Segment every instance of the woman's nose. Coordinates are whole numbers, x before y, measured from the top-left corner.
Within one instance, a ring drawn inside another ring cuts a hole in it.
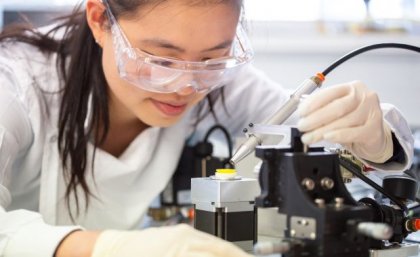
[[[187,96],[193,94],[195,94],[197,91],[196,86],[193,85],[193,84],[189,84],[183,87],[178,90],[177,91],[176,93],[181,96]]]

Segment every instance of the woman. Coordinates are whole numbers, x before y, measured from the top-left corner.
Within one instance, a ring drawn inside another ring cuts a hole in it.
[[[239,24],[242,4],[240,0],[176,0],[172,1],[86,0],[86,12],[76,12],[58,26],[40,31],[7,27],[1,35],[2,47],[0,53],[0,160],[1,181],[0,202],[2,207],[0,229],[2,234],[0,253],[6,256],[248,256],[232,245],[184,226],[125,232],[138,226],[151,200],[162,191],[174,171],[186,138],[194,131],[199,135],[217,120],[229,125],[230,132],[237,135],[248,121],[260,122],[287,99],[286,92],[248,64],[252,57],[252,52]],[[406,124],[395,109],[389,106],[381,110],[377,96],[360,82],[353,82],[325,89],[325,93],[312,95],[300,109],[300,129],[307,132],[303,140],[310,143],[325,139],[342,144],[375,168],[401,170],[410,164],[412,152],[412,139]]]

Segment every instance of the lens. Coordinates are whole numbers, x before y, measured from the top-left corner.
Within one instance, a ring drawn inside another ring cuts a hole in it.
[[[184,88],[192,85],[197,92],[205,93],[215,89],[228,83],[233,80],[239,69],[242,65],[237,63],[237,61],[231,57],[203,62],[187,62],[175,60],[167,58],[151,56],[137,49],[131,48],[121,48],[116,44],[115,56],[118,64],[119,73],[122,78],[131,84],[143,89],[155,92],[168,93],[177,92]]]
[[[150,64],[144,63],[139,70],[139,76],[140,76],[145,80],[149,80],[151,84],[160,85],[162,85],[170,83],[170,82],[175,80],[182,75],[182,72],[175,70]]]
[[[165,86],[165,89],[170,92],[180,92],[184,90],[186,88],[192,88],[195,90],[193,91],[198,91],[200,86],[194,78],[194,76],[193,72],[183,72],[182,74],[175,79],[171,81],[168,85]]]
[[[159,92],[171,92],[175,91],[170,87],[171,82],[177,79],[181,74],[179,71],[158,66],[151,64],[146,63],[138,58],[134,59],[130,58],[125,54],[121,54],[118,60],[118,66],[120,75],[123,79],[136,86],[147,90]]]
[[[224,72],[222,71],[216,71],[218,72],[213,71],[211,71],[206,72],[201,72],[194,74],[194,80],[196,81],[199,86],[199,90],[202,91],[207,90],[211,90],[220,85],[223,80],[223,76]]]

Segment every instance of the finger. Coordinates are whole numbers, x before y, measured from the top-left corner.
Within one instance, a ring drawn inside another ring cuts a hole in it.
[[[315,143],[324,139],[325,139],[325,134],[335,130],[346,128],[350,128],[354,127],[363,126],[366,122],[366,113],[364,112],[361,113],[357,112],[353,112],[345,116],[340,119],[326,125],[304,134],[301,139],[304,144],[310,144]],[[334,142],[336,141],[331,141]]]
[[[348,94],[325,105],[319,109],[314,111],[304,118],[301,119],[298,123],[298,129],[301,131],[310,131],[326,125],[356,110],[360,103],[360,98],[353,89]]]
[[[335,99],[345,96],[351,90],[351,86],[347,84],[339,85],[324,89],[314,93],[308,97],[300,104],[298,108],[298,112],[300,116],[304,117],[308,115],[314,111],[329,103]]]
[[[365,123],[358,126],[349,127],[347,131],[346,128],[342,128],[332,129],[331,131],[324,133],[324,139],[330,141],[342,144],[355,143],[370,144],[376,141],[381,137],[382,131],[378,131],[377,127],[383,127],[383,124],[378,125],[371,121],[374,117],[368,116]]]
[[[358,143],[360,143],[363,135],[366,128],[365,126],[359,126],[357,127],[343,128],[331,131],[328,132],[324,134],[324,139],[333,142],[341,144]]]

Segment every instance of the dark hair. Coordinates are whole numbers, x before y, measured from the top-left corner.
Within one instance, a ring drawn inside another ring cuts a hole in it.
[[[101,63],[102,49],[98,46],[88,25],[85,12],[81,2],[70,15],[57,20],[58,24],[46,33],[41,33],[28,23],[21,23],[5,27],[0,34],[0,42],[23,42],[34,46],[48,56],[52,54],[57,54],[56,66],[62,84],[58,93],[62,94],[62,100],[59,112],[59,126],[58,145],[65,178],[68,184],[65,192],[66,201],[72,221],[73,215],[70,208],[70,195],[73,193],[76,204],[76,215],[80,214],[79,201],[76,188],[81,187],[86,200],[85,209],[89,203],[89,196],[93,196],[85,178],[86,166],[88,162],[87,150],[88,142],[93,136],[95,145],[92,158],[92,170],[97,146],[103,143],[109,130],[109,118],[107,84]],[[142,6],[151,4],[158,5],[166,0],[139,0],[135,1],[129,0],[107,0],[117,18],[123,15],[129,15]],[[224,106],[223,88],[213,92],[207,96],[207,108],[203,102],[199,105],[196,122],[200,122],[209,112],[218,120],[213,110],[213,105],[220,95]],[[89,105],[92,107],[88,122],[89,126],[85,129],[85,123],[88,113]],[[64,38],[54,38],[55,33],[64,31]],[[226,0],[203,1],[205,2],[216,2],[221,3]],[[203,4],[202,0],[198,0],[195,4]],[[204,107],[208,109],[203,112]]]

